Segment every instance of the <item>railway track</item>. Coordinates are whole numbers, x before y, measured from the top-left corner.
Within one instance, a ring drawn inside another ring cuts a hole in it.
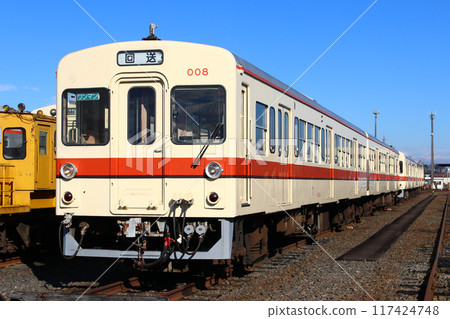
[[[332,268],[322,263],[333,263],[321,257],[322,253],[317,245],[307,245],[304,239],[289,243],[277,248],[271,252],[271,257],[262,261],[244,273],[230,271],[220,276],[192,276],[188,273],[166,273],[156,276],[151,274],[150,279],[139,276],[94,288],[86,293],[80,300],[272,300],[271,295],[278,300],[285,300],[295,298],[295,300],[337,300],[348,300],[336,286],[332,279],[322,279],[318,281],[312,277],[317,270],[317,266],[310,266],[320,260],[319,267],[325,267],[325,272],[339,278],[339,274],[328,271]],[[381,212],[363,219],[361,224],[351,224],[344,228],[343,233],[332,233],[324,234],[318,238],[319,243],[324,246],[335,256],[341,256],[349,245],[341,245],[354,240],[357,230],[375,230],[373,222],[393,220],[403,214],[406,209],[395,206],[391,211]],[[56,293],[9,295],[18,300],[77,300],[84,291],[77,288],[78,293],[63,293],[64,289]],[[323,291],[317,299],[307,291],[317,285],[317,291]],[[424,271],[417,264],[414,269],[423,278]],[[324,290],[323,281],[329,282],[330,292]],[[333,253],[333,247],[339,247],[340,251]],[[421,201],[425,197],[421,195],[415,202]],[[367,300],[360,296],[352,300]],[[354,275],[355,269],[350,266],[350,272]],[[406,208],[416,203],[407,202]],[[345,261],[347,266],[356,262]],[[363,269],[368,267],[365,262]],[[378,224],[380,228],[384,227],[384,225]],[[248,299],[242,299],[246,294]],[[372,262],[373,266],[379,262]],[[263,291],[257,296],[259,290]],[[407,290],[405,285],[402,290]],[[289,290],[290,294],[284,292]]]
[[[0,259],[0,268],[7,267],[13,265],[21,264],[22,262],[21,258],[18,256],[11,256],[13,257],[9,257]]]
[[[237,283],[245,278],[240,271],[238,277],[233,277],[233,270],[231,266],[220,272],[220,275],[198,276],[192,277],[190,281],[180,285],[173,289],[161,293],[157,293],[154,297],[158,300],[178,301],[181,300],[209,300],[210,298],[201,297],[199,294],[214,295],[219,291],[224,283],[226,287],[230,281]],[[245,271],[248,272],[261,272],[265,269],[272,269],[281,265],[289,265],[294,260],[298,260],[300,247],[305,248],[308,241],[307,237],[291,242],[281,247],[278,247],[271,252],[272,257],[265,259]],[[134,297],[129,293],[138,292],[144,292],[148,285],[141,279],[137,277],[133,277],[129,279],[90,289],[86,293],[81,296],[80,300],[84,300],[94,295],[105,296],[114,296],[122,293],[122,297],[127,296],[130,300]],[[317,236],[317,239],[326,237],[331,231],[327,231]]]
[[[391,246],[409,227],[423,212],[434,199],[434,196],[430,195],[417,205],[413,207],[390,224],[383,228],[363,243],[355,247],[337,259],[338,260],[348,260],[353,261],[357,260],[364,261],[375,261],[381,257]]]
[[[410,271],[408,276],[402,280],[401,289],[397,291],[397,294],[402,295],[410,300],[412,299],[428,301],[437,300],[449,300],[450,292],[450,288],[448,283],[449,273],[448,266],[450,257],[447,240],[447,248],[445,247],[446,237],[448,238],[448,227],[445,227],[449,218],[447,213],[449,196],[448,194],[444,202],[444,195],[438,195],[439,207],[434,209],[435,214],[441,213],[441,219],[440,226],[433,230],[428,231],[434,233],[433,242],[423,246],[417,251],[417,259],[414,263],[410,263]],[[440,280],[438,285],[438,278]]]
[[[436,248],[435,258],[427,279],[427,283],[424,298],[425,301],[440,300],[449,300],[450,295],[448,289],[448,280],[450,276],[450,251],[448,245],[446,250],[446,239],[448,241],[449,234],[447,222],[449,218],[448,213],[449,195],[447,195],[439,236]],[[439,277],[443,277],[444,280],[438,281]]]

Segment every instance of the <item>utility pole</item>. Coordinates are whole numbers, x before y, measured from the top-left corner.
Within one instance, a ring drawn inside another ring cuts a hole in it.
[[[431,127],[431,185],[432,191],[434,188],[434,140],[433,125],[433,121],[435,118],[436,114],[431,112],[430,111]]]
[[[377,110],[373,110],[373,114],[375,115],[375,137],[377,137],[377,116],[379,113],[379,111]]]

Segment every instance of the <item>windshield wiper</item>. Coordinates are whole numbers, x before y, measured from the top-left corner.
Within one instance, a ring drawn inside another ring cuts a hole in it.
[[[200,161],[207,149],[211,143],[211,142],[218,134],[222,128],[223,127],[223,123],[219,123],[221,122],[217,123],[215,128],[209,137],[207,143],[203,146],[194,162],[192,163],[191,167],[196,167],[199,165]]]

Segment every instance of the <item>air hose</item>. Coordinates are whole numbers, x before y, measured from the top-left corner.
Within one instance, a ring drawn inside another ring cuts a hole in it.
[[[58,234],[59,244],[60,253],[64,259],[70,260],[77,256],[78,253],[81,247],[86,231],[89,227],[89,224],[88,224],[84,222],[80,223],[80,227],[82,227],[81,234],[81,238],[79,242],[78,246],[76,250],[72,256],[65,256],[63,252],[62,243],[62,230],[65,224],[65,221],[62,221],[60,225]]]

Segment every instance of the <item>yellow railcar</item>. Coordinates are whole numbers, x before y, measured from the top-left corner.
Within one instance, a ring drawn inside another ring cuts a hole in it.
[[[12,238],[19,234],[26,247],[32,243],[30,232],[42,219],[37,215],[54,215],[55,199],[55,151],[54,138],[56,125],[54,117],[41,114],[34,114],[26,112],[20,112],[13,109],[0,112],[0,148],[1,152],[0,161],[0,252],[10,252],[16,249],[17,245]]]

